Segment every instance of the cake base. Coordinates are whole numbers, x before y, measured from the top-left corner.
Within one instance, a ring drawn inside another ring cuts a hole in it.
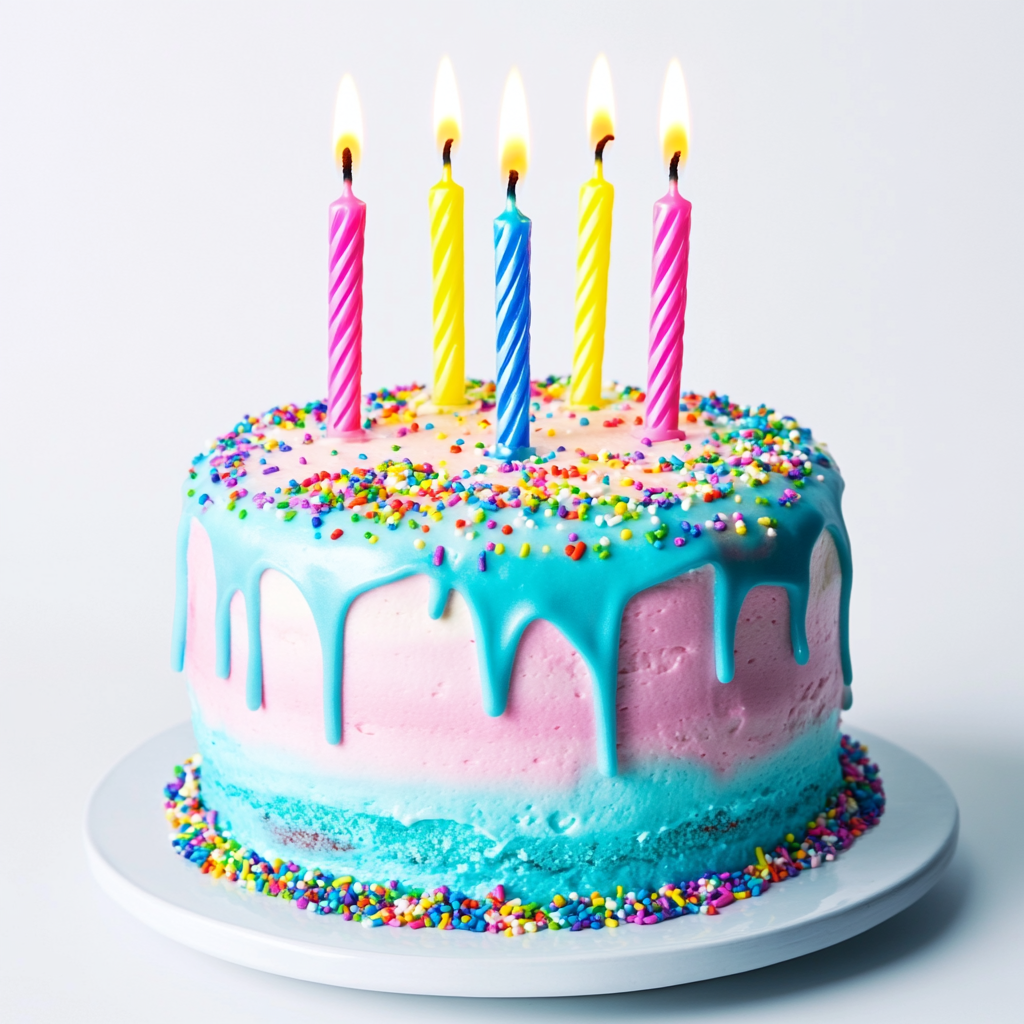
[[[958,808],[950,788],[934,770],[902,748],[857,729],[854,737],[868,744],[884,778],[887,802],[884,820],[832,863],[771,888],[763,897],[737,904],[718,917],[690,916],[650,928],[633,927],[568,934],[545,932],[505,939],[467,933],[383,928],[370,930],[334,917],[314,917],[280,901],[262,898],[202,875],[170,849],[159,799],[169,768],[196,748],[190,725],[185,722],[153,738],[121,761],[95,789],[86,812],[85,835],[88,859],[99,884],[123,908],[164,935],[200,951],[245,966],[303,980],[375,991],[478,997],[568,996],[666,987],[756,969],[809,953],[857,935],[910,906],[933,886],[952,857],[957,842]]]

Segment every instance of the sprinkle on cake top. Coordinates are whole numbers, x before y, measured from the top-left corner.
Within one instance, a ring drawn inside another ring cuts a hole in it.
[[[352,525],[371,544],[381,539],[379,527],[394,531],[409,513],[434,522],[454,517],[457,534],[472,541],[480,527],[506,539],[517,526],[535,526],[534,514],[566,520],[591,520],[599,530],[619,528],[618,540],[632,540],[630,521],[649,511],[654,529],[640,532],[657,548],[668,538],[657,512],[675,508],[683,513],[707,504],[705,522],[688,523],[683,531],[693,538],[707,529],[744,535],[756,526],[774,536],[779,508],[792,507],[834,462],[824,446],[792,417],[778,415],[769,406],[741,406],[716,393],[684,395],[686,440],[653,444],[643,436],[643,392],[618,386],[605,408],[579,412],[567,406],[567,379],[552,377],[533,383],[531,421],[536,455],[520,462],[490,458],[494,435],[494,384],[470,381],[467,407],[447,412],[425,412],[426,391],[415,384],[365,395],[365,442],[341,442],[325,437],[326,403],[278,406],[259,416],[246,416],[193,460],[187,496],[204,508],[221,507],[243,519],[252,511],[274,512],[284,524],[301,517],[311,524],[315,539],[352,537]],[[612,540],[602,536],[594,548],[607,557]],[[501,539],[487,543],[484,550],[505,553]],[[507,509],[518,510],[498,518],[513,520],[503,525],[490,517]],[[726,502],[754,505],[728,513]],[[583,550],[587,547],[573,533],[570,542]],[[417,533],[416,547],[427,546]]]

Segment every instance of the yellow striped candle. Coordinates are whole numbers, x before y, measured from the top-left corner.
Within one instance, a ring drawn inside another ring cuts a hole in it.
[[[590,140],[595,152],[595,174],[580,190],[574,333],[574,352],[570,394],[571,405],[587,408],[602,405],[602,383],[614,187],[603,178],[603,152],[606,144],[614,138],[614,104],[608,63],[602,54],[595,63],[588,92],[587,115]]]
[[[435,92],[434,118],[437,141],[443,148],[443,170],[441,180],[430,189],[429,196],[433,289],[433,379],[432,404],[436,407],[465,406],[464,189],[452,179],[451,150],[459,142],[461,114],[453,69],[446,56],[440,64]]]

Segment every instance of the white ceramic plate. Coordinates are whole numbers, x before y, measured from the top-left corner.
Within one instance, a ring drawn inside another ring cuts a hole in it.
[[[900,747],[859,730],[858,734],[880,766],[888,801],[882,822],[834,862],[770,888],[764,896],[732,905],[717,916],[692,915],[650,927],[624,926],[614,930],[544,932],[513,938],[484,934],[384,928],[370,930],[332,915],[323,918],[208,877],[171,851],[160,795],[173,765],[196,750],[191,728],[186,722],[154,738],[122,760],[98,786],[88,805],[85,833],[89,862],[102,889],[125,909],[166,936],[222,959],[273,973],[338,986],[391,992],[494,997],[560,996],[629,991],[675,985],[755,969],[815,951],[865,931],[916,902],[937,880],[956,849],[959,810],[948,786],[935,771]]]

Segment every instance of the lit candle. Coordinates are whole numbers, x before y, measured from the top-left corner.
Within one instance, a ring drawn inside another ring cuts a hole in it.
[[[507,79],[500,118],[499,147],[502,176],[507,178],[506,209],[494,222],[495,265],[496,273],[497,393],[497,454],[503,457],[521,457],[529,453],[530,413],[530,255],[531,221],[518,210],[515,185],[528,168],[528,129],[525,93],[519,72],[514,68]]]
[[[361,109],[352,76],[346,75],[340,83],[335,110],[334,133],[335,159],[343,174],[342,193],[329,209],[329,362],[327,431],[330,437],[356,439],[363,435],[360,423],[361,391],[362,300],[363,259],[366,209],[364,203],[352,194],[353,167],[358,165],[361,155],[363,130]]]
[[[651,308],[645,426],[636,432],[653,441],[684,438],[685,434],[679,427],[679,408],[691,215],[691,204],[678,192],[678,170],[687,160],[689,144],[689,114],[686,88],[679,62],[673,60],[668,69],[662,99],[660,122],[663,156],[669,166],[669,191],[654,207]]]
[[[429,198],[433,285],[433,380],[432,403],[436,408],[465,405],[464,189],[452,180],[451,153],[460,141],[461,111],[452,65],[448,57],[444,57],[439,67],[434,97],[434,123],[436,140],[443,153],[442,179],[430,189]]]
[[[600,406],[602,402],[602,378],[614,187],[603,178],[603,152],[606,144],[614,138],[614,103],[609,66],[602,54],[596,60],[591,76],[587,102],[587,120],[590,143],[595,155],[595,175],[580,188],[574,335],[575,343],[570,393],[572,405],[587,408]]]

